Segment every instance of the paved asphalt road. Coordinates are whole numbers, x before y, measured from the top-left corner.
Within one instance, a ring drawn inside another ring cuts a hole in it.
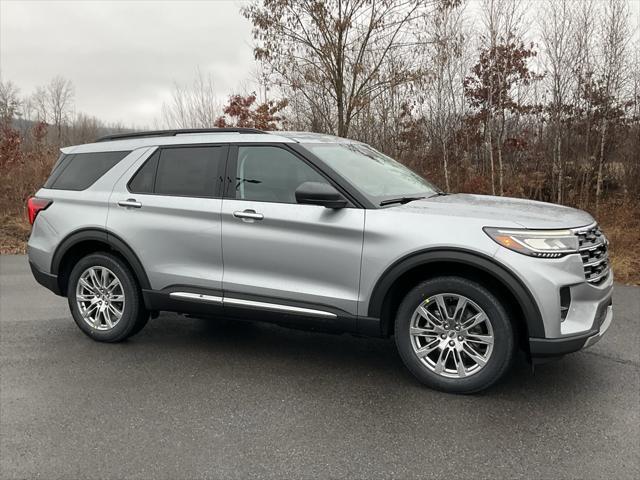
[[[0,257],[1,372],[0,413],[0,476],[4,478],[241,478],[551,478],[640,478],[640,338],[640,288],[617,285],[614,298],[615,320],[607,336],[591,349],[537,368],[535,374],[521,361],[505,381],[482,395],[456,397],[421,388],[403,367],[391,340],[354,338],[348,335],[317,334],[258,324],[205,321],[166,314],[153,321],[134,339],[118,345],[97,344],[80,333],[68,313],[66,301],[35,285],[23,256]]]

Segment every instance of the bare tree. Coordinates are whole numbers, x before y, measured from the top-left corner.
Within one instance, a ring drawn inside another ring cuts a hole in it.
[[[603,100],[603,109],[601,113],[600,134],[600,148],[598,160],[596,188],[596,209],[599,209],[602,191],[603,177],[603,172],[605,161],[605,145],[607,138],[609,123],[609,115],[617,96],[621,93],[626,77],[625,67],[628,43],[630,38],[628,18],[629,12],[629,4],[624,0],[608,0],[604,10],[600,25],[602,42],[600,46],[600,70],[601,92]]]
[[[573,21],[574,13],[571,0],[546,0],[543,7],[543,13],[540,17],[540,25],[543,50],[543,63],[547,73],[546,80],[551,99],[548,109],[553,127],[553,144],[552,148],[553,160],[553,170],[556,175],[555,187],[556,191],[556,201],[561,204],[563,196],[563,179],[564,175],[562,150],[563,122],[569,111],[570,107],[567,103],[575,80],[573,66],[576,56],[575,36],[573,34],[574,25]]]
[[[417,45],[417,22],[433,2],[429,0],[327,0],[321,2],[314,0],[255,0],[241,11],[254,24],[255,53],[256,59],[265,61],[271,67],[281,86],[295,92],[305,99],[309,110],[322,118],[322,123],[341,136],[347,136],[352,122],[373,100],[390,89],[414,80],[422,74],[415,60],[415,49]]]
[[[497,52],[499,44],[504,44],[520,37],[520,30],[522,26],[526,10],[521,0],[482,0],[481,9],[485,34],[482,38],[482,43],[486,51]],[[502,74],[503,66],[497,64],[492,67],[497,74],[489,77],[487,104],[487,116],[485,132],[485,144],[489,159],[491,178],[492,194],[496,193],[495,183],[494,136],[498,136],[495,140],[495,146],[498,156],[498,191],[501,196],[504,190],[504,168],[502,156],[502,143],[505,125],[505,113],[503,108],[495,108],[499,103],[499,98],[495,98],[494,92],[504,90],[506,80]],[[495,63],[497,59],[492,57],[490,62]],[[494,135],[494,128],[498,129]]]
[[[460,68],[464,64],[463,53],[465,37],[462,30],[462,24],[464,9],[457,5],[443,2],[438,5],[434,14],[428,17],[426,28],[430,35],[430,45],[428,61],[431,66],[431,71],[426,81],[426,105],[428,118],[427,127],[430,133],[430,137],[438,143],[441,150],[443,170],[446,190],[450,191],[449,166],[449,158],[450,142],[461,122],[464,106],[464,94],[463,89],[464,67]]]
[[[571,60],[573,64],[573,72],[576,82],[570,99],[574,116],[574,121],[581,125],[583,133],[581,147],[575,155],[580,164],[578,187],[579,194],[578,205],[582,206],[587,204],[589,199],[591,179],[592,148],[591,143],[592,123],[594,119],[593,105],[587,93],[593,89],[594,75],[594,44],[597,37],[596,26],[596,0],[582,0],[574,4],[573,13],[573,43],[575,47],[574,56]]]
[[[94,141],[99,135],[100,129],[104,128],[104,124],[95,117],[87,115],[83,113],[78,113],[69,127],[69,140],[74,144],[88,143]]]
[[[266,62],[258,60],[260,61],[256,61],[256,65],[251,74],[252,79],[257,86],[257,100],[261,103],[265,103],[269,102],[269,94],[272,84],[272,77],[273,75],[269,66]]]
[[[34,112],[32,117],[30,115],[29,119],[40,122],[47,123],[50,118],[47,90],[40,85],[29,98],[30,111]]]
[[[62,143],[62,138],[63,126],[70,121],[74,105],[74,96],[75,94],[73,84],[68,80],[60,76],[56,76],[46,87],[48,114],[50,119],[56,130],[58,144]]]
[[[22,103],[19,96],[19,90],[13,82],[9,81],[0,81],[0,124],[5,125],[10,125],[14,117],[19,115]]]
[[[213,78],[210,74],[205,76],[198,68],[193,83],[189,86],[174,84],[171,101],[162,105],[162,115],[164,124],[169,127],[184,128],[212,128],[222,109],[222,103],[216,97]]]

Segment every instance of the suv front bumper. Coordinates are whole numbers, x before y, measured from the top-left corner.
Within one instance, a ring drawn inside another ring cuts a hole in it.
[[[497,251],[495,258],[516,272],[535,300],[540,313],[544,329],[543,335],[537,332],[528,337],[528,349],[532,360],[537,363],[580,350],[596,343],[604,334],[609,327],[613,317],[612,299],[613,289],[613,272],[609,273],[601,282],[595,283],[588,282],[585,276],[584,264],[580,255],[569,255],[556,259],[539,259],[526,256],[503,248]]]
[[[558,338],[529,338],[529,348],[532,359],[546,359],[557,357],[583,349],[591,346],[598,342],[606,332],[610,326],[613,319],[613,310],[611,298],[605,303],[601,304],[594,320],[594,328],[581,334]]]

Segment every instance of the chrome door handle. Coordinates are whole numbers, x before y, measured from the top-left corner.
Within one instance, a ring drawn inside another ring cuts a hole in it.
[[[123,201],[119,201],[118,204],[119,206],[124,207],[141,208],[143,204],[139,202],[134,199],[131,198]]]
[[[264,214],[258,213],[253,210],[245,210],[243,211],[236,211],[233,213],[234,217],[244,219],[257,220],[261,220],[264,218]]]

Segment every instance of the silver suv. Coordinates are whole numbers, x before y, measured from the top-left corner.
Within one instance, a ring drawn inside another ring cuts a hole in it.
[[[415,173],[365,144],[327,135],[289,132],[267,133],[249,128],[147,132],[105,137],[93,143],[64,148],[47,182],[28,203],[33,228],[27,250],[35,280],[59,295],[66,296],[75,322],[89,337],[102,342],[119,342],[139,332],[159,311],[271,321],[280,324],[374,336],[394,336],[398,351],[409,370],[425,385],[450,392],[471,393],[488,387],[504,375],[520,347],[535,364],[595,344],[611,324],[613,278],[608,259],[606,238],[588,213],[570,208],[528,200],[465,194],[445,194]]]

